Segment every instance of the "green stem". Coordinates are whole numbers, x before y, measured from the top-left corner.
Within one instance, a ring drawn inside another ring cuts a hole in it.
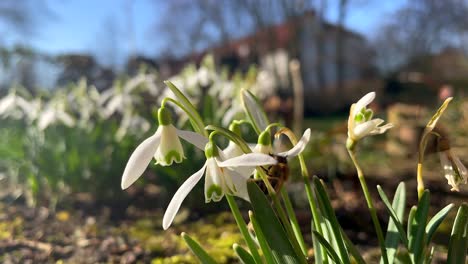
[[[169,81],[164,82],[168,87],[175,95],[181,102],[180,104],[185,106],[186,107],[181,107],[190,117],[192,115],[191,120],[196,123],[200,130],[199,133],[203,135],[207,136],[206,132],[202,132],[204,127],[204,123],[203,120],[196,109],[193,105],[188,99],[173,83]],[[172,99],[172,101],[176,101],[174,100]]]
[[[361,186],[365,197],[366,201],[374,226],[377,236],[381,250],[383,260],[385,264],[388,264],[388,260],[387,253],[385,245],[385,241],[380,223],[377,216],[376,210],[373,204],[371,196],[366,183],[364,175],[360,166],[357,161],[356,156],[354,151],[348,148],[348,152],[355,166]]]
[[[198,120],[196,111],[195,114],[187,109],[183,104],[171,98],[167,97],[162,100],[162,101],[161,105],[164,106],[167,102],[171,102],[172,103],[184,111],[188,116],[190,120],[194,130],[198,133],[207,137],[207,133],[204,129],[204,125],[202,121],[200,120],[202,119]]]
[[[234,199],[233,196],[226,194],[226,198],[230,207],[236,222],[244,239],[246,242],[252,256],[257,264],[261,264],[263,263],[262,259],[259,254],[255,243],[250,235],[248,231],[247,226]]]
[[[292,224],[292,229],[294,234],[304,255],[307,256],[307,249],[297,219],[288,194],[284,188],[281,189],[281,194],[283,199],[286,210],[286,212],[290,220],[291,226]]]

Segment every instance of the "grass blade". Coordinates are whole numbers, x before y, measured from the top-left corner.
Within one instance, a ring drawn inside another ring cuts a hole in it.
[[[201,263],[206,264],[216,264],[216,261],[200,246],[198,242],[193,239],[188,235],[184,232],[183,231],[181,235],[187,245],[195,256],[199,259]]]
[[[275,263],[272,255],[271,254],[271,249],[270,249],[263,233],[252,211],[249,211],[249,217],[255,231],[256,236],[259,244],[264,256],[267,263]]]
[[[328,254],[332,259],[335,263],[342,263],[341,259],[333,248],[322,235],[321,235],[317,232],[315,231],[313,232],[318,241],[323,245],[326,250]]]
[[[468,246],[468,204],[464,203],[460,207],[455,218],[450,240],[447,259],[447,263],[452,264],[461,264],[466,263],[467,254]]]
[[[318,201],[321,208],[322,213],[327,224],[329,224],[330,230],[329,230],[333,235],[335,239],[334,243],[336,243],[339,255],[342,262],[346,264],[350,263],[349,256],[341,234],[341,227],[339,224],[335,214],[324,186],[320,179],[314,175],[313,182],[314,180],[314,187],[316,191]]]
[[[425,228],[427,223],[429,208],[430,198],[430,194],[428,190],[425,190],[419,201],[418,206],[416,210],[412,224],[411,232],[411,236],[409,240],[409,250],[412,257],[415,263],[420,263],[422,257],[423,257],[426,246],[425,240],[426,238]]]
[[[449,212],[454,206],[454,204],[449,204],[437,213],[429,222],[426,227],[426,234],[427,238],[426,245],[428,246],[430,243],[433,235],[439,226],[445,218]]]
[[[404,211],[406,197],[403,191],[403,193],[397,189],[393,202],[390,204],[389,200],[380,185],[378,185],[377,188],[380,196],[390,216],[387,232],[386,241],[387,251],[390,247],[390,249],[395,249],[398,245],[398,237],[394,236],[393,233],[398,233],[398,235],[405,245],[408,246],[407,236],[400,219],[402,219]],[[397,208],[399,210],[398,212],[393,208]],[[388,263],[392,263],[390,259]],[[401,184],[397,187],[400,188]]]
[[[379,186],[377,187],[382,200],[388,200],[383,204],[385,204],[390,214],[385,241],[385,244],[387,251],[388,262],[393,264],[398,247],[398,245],[400,240],[404,242],[407,247],[408,245],[408,241],[407,236],[405,232],[401,223],[401,219],[403,219],[405,209],[406,201],[406,188],[404,182],[400,182],[395,192],[391,207],[389,207],[388,199],[383,191]],[[384,263],[382,258],[379,263]],[[394,215],[390,212],[390,211],[394,211]],[[394,221],[395,217],[398,221]],[[396,235],[397,232],[400,235]]]
[[[362,256],[361,255],[358,250],[343,230],[341,230],[342,236],[348,249],[348,250],[353,258],[354,258],[355,263],[360,264],[364,264],[366,263]]]
[[[305,256],[297,256],[287,236],[283,227],[265,195],[254,182],[248,182],[247,185],[248,192],[255,217],[262,232],[271,250],[271,254],[277,263],[306,263]]]
[[[241,263],[246,264],[255,264],[255,260],[253,259],[252,255],[243,248],[237,244],[233,244],[233,249],[241,262]]]

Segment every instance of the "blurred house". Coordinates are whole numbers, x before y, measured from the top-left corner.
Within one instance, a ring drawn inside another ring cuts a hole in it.
[[[398,101],[411,104],[420,104],[433,107],[438,104],[440,92],[444,89],[450,89],[451,93],[460,94],[466,96],[468,84],[468,57],[466,53],[459,49],[448,47],[435,54],[427,54],[413,58],[406,64],[399,69],[390,80],[388,80],[385,86],[386,98],[387,101]]]
[[[318,20],[314,12],[308,11],[301,16],[293,18],[281,24],[268,26],[250,35],[229,41],[208,49],[199,54],[191,55],[190,60],[200,61],[204,54],[209,53],[214,54],[217,63],[224,66],[228,66],[231,70],[246,70],[252,63],[258,65],[261,70],[267,71],[274,80],[276,93],[283,97],[291,96],[292,90],[288,65],[291,60],[297,57],[300,61],[304,90],[305,112],[326,112],[344,109],[365,91],[378,89],[379,83],[376,79],[376,72],[373,63],[374,52],[363,36],[348,29],[341,28],[336,25]],[[338,78],[339,65],[342,69],[341,82]],[[337,39],[342,39],[342,45],[337,45]]]

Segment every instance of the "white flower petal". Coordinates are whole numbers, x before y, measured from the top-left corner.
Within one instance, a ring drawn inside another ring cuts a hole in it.
[[[356,116],[357,112],[358,113],[364,108],[372,102],[375,98],[375,92],[370,92],[361,98],[355,105],[352,110],[353,110],[351,114],[352,117]]]
[[[239,197],[249,202],[250,202],[249,196],[247,190],[247,179],[238,173],[234,171],[233,170],[230,174],[232,178],[232,181],[236,189],[236,191],[234,194],[234,195]]]
[[[292,157],[296,156],[302,152],[305,148],[310,140],[311,132],[310,128],[304,132],[304,133],[302,137],[296,145],[288,151],[284,152],[278,153],[279,156],[288,157]]]
[[[385,125],[380,127],[376,127],[373,131],[370,132],[370,135],[374,135],[381,134],[385,133],[388,129],[393,128],[393,124],[392,123],[388,123]]]
[[[181,130],[177,130],[177,132],[178,136],[202,150],[204,150],[207,143],[208,143],[208,139],[205,137],[197,133],[190,131]]]
[[[128,161],[123,174],[122,179],[121,185],[122,189],[126,189],[138,179],[143,173],[146,169],[154,155],[159,145],[160,141],[160,134],[158,131],[154,135],[148,138],[141,143],[134,151],[130,157]]]
[[[200,170],[196,172],[185,181],[176,192],[174,195],[167,208],[163,218],[163,229],[166,230],[171,224],[181,205],[183,201],[189,193],[200,180],[201,179],[207,165],[206,163]]]
[[[461,174],[464,178],[466,182],[467,170],[467,169],[457,156],[452,155],[454,156],[452,157],[454,162],[457,167],[460,174]]]
[[[358,125],[354,128],[353,133],[354,140],[358,140],[366,136],[377,127],[377,123],[372,120],[365,122]]]
[[[0,100],[0,114],[4,114],[6,112],[11,108],[14,107],[15,102],[15,98],[16,98],[15,94],[9,94]]]
[[[161,130],[161,138],[160,145],[156,152],[154,156],[157,163],[163,166],[170,166],[173,162],[180,163],[185,157],[183,149],[176,129],[172,124],[167,125],[163,125],[159,126],[158,130]]]
[[[223,161],[218,162],[218,166],[223,167],[246,167],[244,166],[250,167],[255,166],[272,165],[277,164],[277,160],[271,156],[269,155],[258,153],[247,153],[249,154],[244,154],[240,156]]]
[[[223,158],[223,160],[232,158],[238,156],[242,155],[243,153],[243,152],[238,145],[231,141],[229,141],[228,145],[223,151],[224,155],[225,153],[225,158]]]
[[[206,162],[207,165],[205,179],[205,202],[208,203],[212,201],[217,202],[221,200],[224,195],[224,192],[228,191],[228,188],[226,188],[225,177],[226,176],[222,169],[218,166],[216,160],[213,158],[209,158]]]

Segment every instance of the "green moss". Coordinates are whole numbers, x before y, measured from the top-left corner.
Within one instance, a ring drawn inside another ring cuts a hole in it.
[[[231,263],[236,259],[232,247],[233,243],[243,244],[242,237],[238,231],[237,226],[229,213],[222,213],[216,215],[208,216],[195,222],[188,223],[183,225],[174,226],[165,232],[161,229],[159,221],[154,221],[154,218],[143,219],[138,221],[130,227],[130,236],[140,242],[146,250],[157,256],[151,263],[171,264],[172,263],[199,263],[190,251],[183,240],[179,235],[182,231],[187,232],[192,237],[200,242],[210,255],[220,263]]]

